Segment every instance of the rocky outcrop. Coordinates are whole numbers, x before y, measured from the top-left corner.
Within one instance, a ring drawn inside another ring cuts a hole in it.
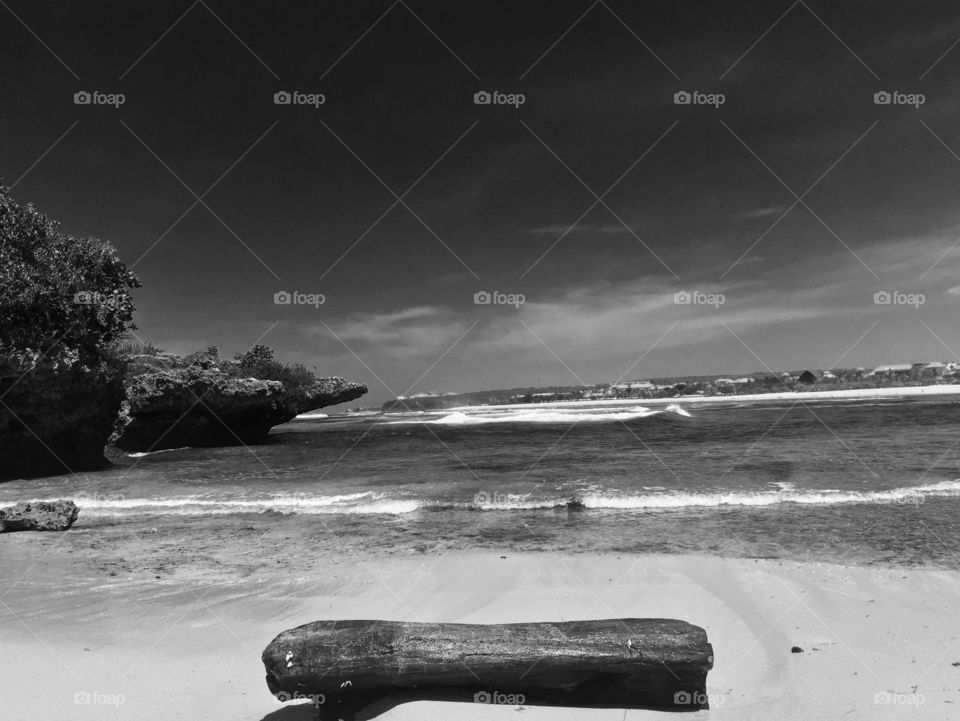
[[[0,532],[31,531],[64,531],[70,528],[78,517],[79,509],[73,501],[65,500],[20,503],[0,510]]]
[[[320,379],[308,384],[244,377],[236,362],[205,355],[184,359],[170,353],[151,356],[134,356],[128,360],[126,396],[112,444],[126,452],[150,451],[188,446],[222,446],[263,443],[272,427],[291,420],[299,413],[352,400],[366,393],[367,387],[337,377]]]
[[[14,373],[8,368],[0,373],[0,480],[51,475],[99,469],[108,465],[104,455],[104,447],[110,435],[124,396],[122,370],[91,370],[79,365],[45,364],[24,372]]]

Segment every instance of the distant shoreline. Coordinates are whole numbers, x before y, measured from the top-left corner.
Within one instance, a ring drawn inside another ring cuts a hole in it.
[[[439,412],[461,411],[480,408],[489,409],[519,409],[535,407],[557,408],[564,407],[641,405],[647,406],[695,403],[700,404],[748,403],[770,401],[794,401],[869,400],[927,398],[939,396],[960,396],[960,383],[908,387],[892,387],[827,391],[797,391],[715,396],[677,396],[665,398],[643,398],[558,401],[539,403],[459,406],[435,410]]]

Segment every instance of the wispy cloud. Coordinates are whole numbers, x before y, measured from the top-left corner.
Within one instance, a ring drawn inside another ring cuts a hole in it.
[[[748,220],[764,218],[780,215],[786,210],[788,206],[778,205],[779,206],[762,207],[744,211],[739,213],[734,216],[734,220]]]
[[[404,392],[427,368],[431,370],[411,392],[426,390],[473,390],[545,383],[585,383],[614,379],[629,369],[632,377],[661,377],[677,373],[744,372],[771,367],[828,367],[878,319],[882,323],[847,361],[867,366],[912,354],[936,356],[937,349],[923,345],[928,340],[919,333],[906,344],[888,335],[903,319],[903,310],[874,304],[877,282],[866,274],[853,283],[839,251],[832,268],[813,261],[793,267],[790,281],[775,277],[712,285],[707,281],[681,285],[650,276],[623,281],[592,280],[538,297],[533,288],[522,306],[473,305],[467,297],[456,304],[414,306],[380,312],[355,313],[339,320],[328,320],[329,328],[393,388]],[[932,279],[944,307],[937,311],[930,287],[909,285],[925,267],[926,253],[908,260],[898,253],[899,242],[876,246],[869,259],[894,270],[882,276],[885,290],[928,292],[928,311],[951,313],[947,299],[960,295],[960,285],[943,283],[949,273]],[[326,334],[323,357],[363,378],[365,370],[321,326],[310,329],[313,340]],[[675,303],[674,294],[682,290],[724,295],[721,306]],[[941,239],[929,238],[920,244],[924,250],[936,248]],[[470,328],[470,332],[447,355],[446,351]]]
[[[531,229],[527,232],[537,235],[561,235],[568,232],[573,233],[585,233],[611,235],[618,234],[626,234],[630,232],[622,225],[618,224],[596,225],[579,224],[570,230],[570,225],[554,224]]]
[[[456,330],[456,317],[450,310],[433,306],[415,306],[392,311],[353,314],[338,322],[332,320],[327,326],[342,340],[361,349],[376,347],[378,355],[399,353],[404,355],[433,348]],[[328,333],[326,326],[319,325],[309,327],[313,333]]]

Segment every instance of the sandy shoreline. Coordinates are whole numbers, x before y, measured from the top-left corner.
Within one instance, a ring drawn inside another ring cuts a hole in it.
[[[95,587],[73,588],[69,553],[33,554],[28,542],[0,559],[0,573],[5,589],[0,610],[5,650],[0,665],[6,719],[203,719],[241,721],[293,721],[312,718],[309,709],[280,704],[266,691],[259,655],[268,642],[283,629],[317,619],[360,618],[486,623],[621,617],[673,617],[705,627],[717,660],[707,679],[713,709],[695,716],[723,719],[951,718],[960,699],[960,627],[956,624],[960,573],[933,569],[863,568],[827,564],[685,556],[462,553],[353,562],[334,558],[321,577],[263,576],[225,583],[220,579],[137,580],[119,575]],[[401,706],[379,717],[385,720],[515,718],[513,708],[417,702]],[[523,718],[548,720],[665,718],[658,712],[591,711],[526,707]]]
[[[712,396],[679,396],[667,398],[615,399],[549,402],[532,404],[511,404],[476,406],[460,406],[442,409],[432,412],[466,411],[482,409],[486,411],[539,408],[573,408],[589,406],[652,406],[678,404],[733,404],[772,401],[792,401],[796,402],[854,400],[932,399],[938,397],[949,398],[960,394],[960,384],[952,385],[937,385],[827,391],[789,392]]]

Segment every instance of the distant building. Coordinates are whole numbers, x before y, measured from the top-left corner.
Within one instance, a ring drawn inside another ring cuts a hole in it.
[[[811,384],[817,381],[815,374],[808,370],[804,370],[797,378],[798,382],[806,384]]]
[[[922,368],[921,374],[926,377],[936,377],[946,372],[946,364],[936,361],[925,364]]]
[[[563,396],[568,394],[562,394],[550,392],[543,392],[539,393],[535,393],[531,396],[534,402],[546,402],[558,400]]]
[[[628,382],[615,383],[610,385],[607,392],[610,395],[623,396],[627,396],[640,392],[657,390],[657,386],[648,381],[630,381]]]
[[[875,368],[873,372],[874,375],[884,374],[889,375],[905,373],[911,372],[913,368],[913,364],[891,364],[889,365],[882,365]]]

